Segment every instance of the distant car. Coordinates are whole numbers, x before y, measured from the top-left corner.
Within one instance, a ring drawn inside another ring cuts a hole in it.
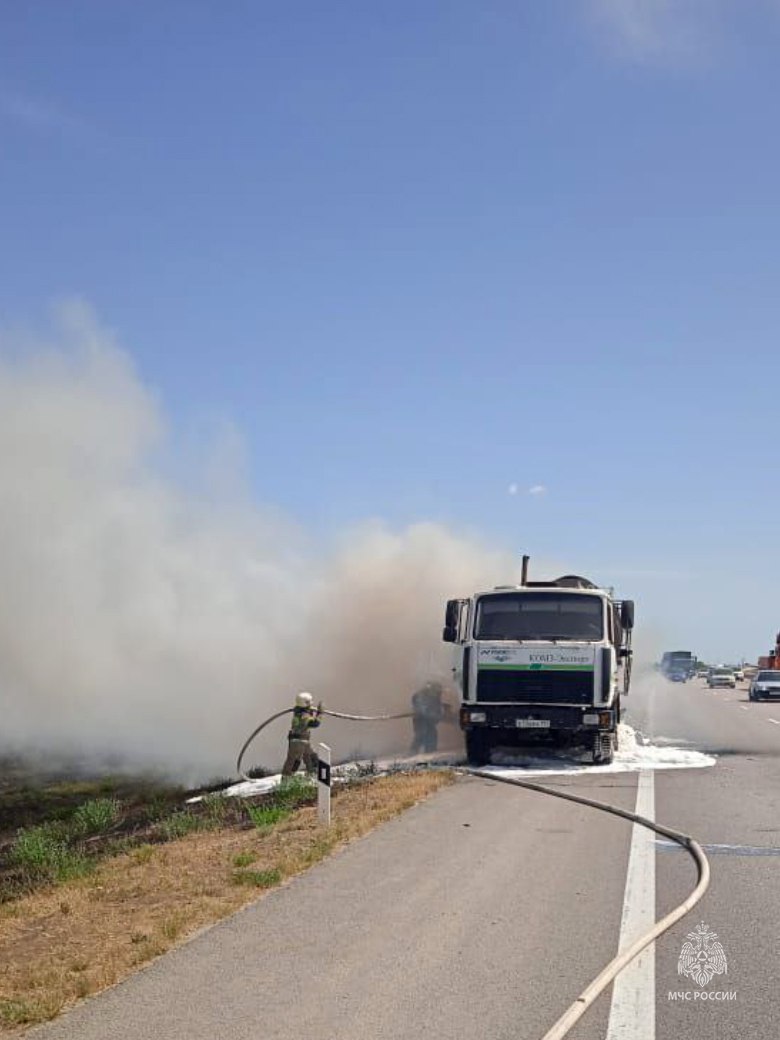
[[[681,670],[673,670],[668,673],[668,679],[672,682],[686,682],[688,679],[688,672]]]
[[[763,670],[758,672],[752,681],[749,690],[749,699],[753,701],[768,699],[772,697],[780,697],[780,670]]]
[[[733,673],[737,681],[744,681],[745,677],[744,671],[740,668],[736,668]]]
[[[729,669],[712,669],[708,675],[707,680],[709,688],[720,687],[725,687],[736,688],[736,679],[734,673]]]

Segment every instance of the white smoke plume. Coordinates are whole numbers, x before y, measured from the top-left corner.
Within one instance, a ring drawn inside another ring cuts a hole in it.
[[[378,523],[346,534],[326,559],[309,552],[304,535],[272,508],[248,504],[248,495],[208,499],[163,476],[157,461],[175,438],[154,395],[140,381],[129,358],[83,304],[71,303],[60,311],[51,343],[18,331],[0,333],[0,752],[32,750],[98,757],[117,754],[127,766],[162,766],[188,779],[231,774],[238,747],[264,716],[291,704],[295,690],[306,687],[333,709],[364,713],[404,710],[414,686],[430,675],[448,676],[450,656],[440,639],[445,599],[515,577],[516,561],[426,522],[395,533]],[[403,748],[409,738],[408,727],[325,723],[321,731],[339,753],[359,746],[368,753]],[[284,753],[285,726],[282,720],[260,742],[250,760],[276,766]]]

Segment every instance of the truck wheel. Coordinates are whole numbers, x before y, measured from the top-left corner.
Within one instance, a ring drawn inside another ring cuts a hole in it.
[[[486,765],[490,763],[490,743],[485,733],[477,731],[471,730],[465,732],[465,739],[467,759],[469,765],[476,767]]]

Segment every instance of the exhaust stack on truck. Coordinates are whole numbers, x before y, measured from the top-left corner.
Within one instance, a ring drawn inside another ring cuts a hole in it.
[[[469,763],[476,766],[489,763],[493,749],[538,746],[585,749],[596,763],[611,763],[616,748],[622,698],[629,692],[632,656],[631,641],[634,619],[634,601],[615,599],[612,593],[577,575],[567,575],[550,582],[528,581],[528,557],[523,558],[521,585],[504,586],[447,602],[443,640],[456,645],[455,679],[461,690],[460,724],[464,732]]]

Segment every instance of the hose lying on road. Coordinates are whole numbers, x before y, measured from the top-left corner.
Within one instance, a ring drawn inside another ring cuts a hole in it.
[[[617,806],[547,787],[530,781],[507,777],[483,770],[456,766],[456,772],[518,787],[566,800],[615,815],[647,828],[676,842],[689,852],[696,864],[698,873],[697,885],[685,901],[680,904],[625,950],[609,962],[544,1036],[541,1040],[562,1040],[597,998],[638,955],[683,917],[700,901],[709,886],[710,870],[708,861],[700,845],[690,836],[657,823],[647,818]],[[257,735],[270,723],[295,709],[287,708],[268,718],[255,729],[243,746],[238,757],[236,771],[245,780],[252,779],[240,770],[244,754]],[[411,712],[392,715],[364,716],[323,710],[322,714],[355,721],[386,721],[411,717]]]
[[[242,771],[242,764],[243,758],[248,748],[258,734],[273,721],[287,714],[291,714],[295,709],[287,708],[271,716],[260,724],[251,734],[245,742],[239,753],[236,765],[236,772],[244,781],[252,781],[250,777]],[[355,721],[387,721],[412,717],[412,712],[396,714],[370,716],[351,714],[322,709],[321,714],[337,718]]]
[[[616,956],[583,991],[577,999],[545,1034],[542,1040],[562,1040],[597,998],[615,979],[619,973],[645,949],[691,910],[701,899],[709,886],[710,870],[708,861],[701,847],[692,837],[619,807],[524,780],[500,776],[493,773],[477,769],[458,769],[466,774],[523,788],[560,798],[616,815],[645,827],[678,843],[690,853],[696,863],[698,874],[697,885],[685,901],[674,909],[624,951]]]

